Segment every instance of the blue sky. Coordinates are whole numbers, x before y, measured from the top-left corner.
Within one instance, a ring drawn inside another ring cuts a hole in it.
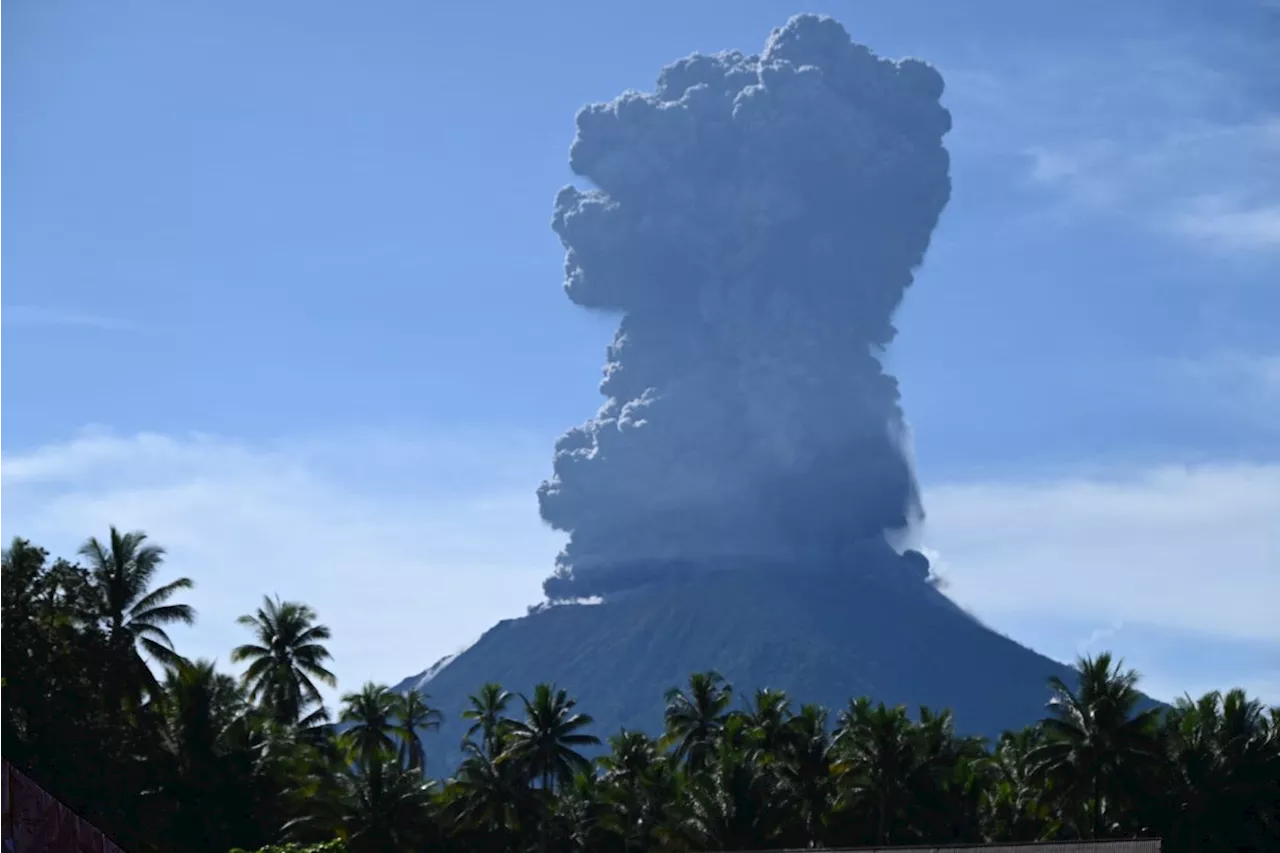
[[[399,680],[534,602],[561,540],[538,521],[533,489],[549,472],[553,437],[591,414],[611,321],[576,310],[561,294],[562,252],[548,224],[579,105],[651,86],[661,65],[696,50],[759,49],[770,29],[798,11],[828,12],[884,56],[920,55],[943,71],[952,118],[953,197],[902,314],[890,364],[901,380],[929,517],[924,535],[957,599],[996,627],[1060,659],[1109,646],[1142,671],[1158,696],[1242,684],[1280,703],[1280,501],[1280,66],[1280,9],[1262,2],[1078,4],[872,2],[691,4],[164,3],[7,2],[3,34],[7,235],[3,286],[3,536],[26,535],[62,554],[109,524],[145,529],[171,550],[171,570],[195,577],[201,627],[178,638],[189,653],[222,658],[240,636],[233,620],[269,592],[310,601],[332,627],[342,684]]]

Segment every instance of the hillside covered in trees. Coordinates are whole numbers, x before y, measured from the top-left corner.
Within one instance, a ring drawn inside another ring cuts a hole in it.
[[[244,643],[230,652],[244,672],[237,677],[175,649],[165,628],[196,621],[184,599],[191,579],[162,580],[164,552],[143,535],[112,530],[106,540],[88,539],[74,563],[15,538],[3,555],[3,745],[5,758],[131,851],[220,852],[286,843],[316,844],[333,851],[715,850],[1161,836],[1166,851],[1280,850],[1280,712],[1236,690],[1184,698],[1168,709],[1147,707],[1138,691],[1138,675],[1107,654],[1078,662],[1079,676],[1048,675],[1050,701],[1039,724],[986,739],[958,734],[949,710],[893,707],[857,697],[825,708],[772,688],[740,693],[714,671],[693,673],[663,696],[660,738],[637,731],[603,731],[569,691],[574,685],[544,683],[518,694],[496,683],[477,684],[460,722],[462,762],[454,770],[431,754],[422,735],[443,721],[430,695],[369,684],[343,695],[339,709],[325,708],[320,687],[336,685],[326,644],[331,633],[304,603],[269,598],[246,604]]]

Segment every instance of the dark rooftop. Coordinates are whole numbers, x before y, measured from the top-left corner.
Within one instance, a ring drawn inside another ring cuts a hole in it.
[[[850,848],[826,848],[821,853],[1161,853],[1161,840],[1157,838],[1137,839],[1087,840],[1082,841],[1003,844],[926,845]],[[774,853],[814,853],[810,850],[779,850]]]

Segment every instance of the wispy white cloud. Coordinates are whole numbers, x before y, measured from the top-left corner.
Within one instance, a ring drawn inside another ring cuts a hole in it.
[[[129,324],[121,320],[105,316],[25,305],[11,305],[0,308],[0,321],[5,325],[20,327],[68,327],[89,328],[105,330],[121,330],[129,328]]]
[[[1228,252],[1244,250],[1280,250],[1280,203],[1271,204],[1261,203],[1254,205],[1218,195],[1208,195],[1191,201],[1171,219],[1171,225],[1191,237],[1202,240]]]
[[[1275,619],[1273,602],[1280,599],[1280,465],[1239,465],[1170,467],[1029,482],[1005,481],[954,483],[927,488],[927,541],[940,553],[948,595],[990,625],[1063,662],[1108,649],[1142,672],[1144,690],[1162,699],[1239,686],[1269,702],[1280,702],[1280,622]]]
[[[1060,193],[1062,201],[1073,208],[1097,214],[1130,217],[1152,229],[1187,238],[1219,252],[1231,254],[1280,251],[1280,180],[1261,177],[1267,174],[1280,174],[1280,119],[1268,119],[1231,125],[1186,126],[1185,122],[1153,132],[1151,140],[1123,143],[1105,139],[1064,140],[1026,148],[1030,182]]]
[[[1227,351],[1196,360],[1180,362],[1187,375],[1208,381],[1220,382],[1225,381],[1233,384],[1233,390],[1244,390],[1250,402],[1265,400],[1280,402],[1280,354],[1255,354]]]
[[[1078,656],[1096,654],[1104,643],[1117,635],[1124,628],[1124,623],[1119,620],[1114,620],[1108,624],[1094,629],[1088,636],[1081,640],[1077,647]]]
[[[333,629],[336,670],[346,688],[366,679],[397,680],[467,643],[500,619],[520,615],[540,598],[540,586],[561,540],[539,523],[533,490],[545,457],[510,454],[501,441],[464,451],[465,442],[456,436],[422,439],[365,436],[299,441],[263,449],[209,437],[119,436],[99,432],[2,458],[3,536],[25,535],[57,554],[71,554],[87,535],[104,535],[109,525],[145,530],[169,549],[168,571],[190,576],[198,583],[190,601],[201,611],[197,629],[174,636],[187,654],[227,659],[230,648],[243,639],[234,618],[255,608],[265,593],[307,601]],[[480,457],[488,463],[472,466],[470,479],[457,476],[457,461]],[[507,436],[506,447],[523,448],[522,436]],[[412,480],[402,476],[405,459],[415,468]]]
[[[989,154],[1022,156],[1029,187],[1051,192],[1060,206],[1050,212],[1110,216],[1186,240],[1217,252],[1246,256],[1280,250],[1280,110],[1253,97],[1246,80],[1201,58],[1184,43],[1138,41],[1123,48],[1014,59],[1000,73],[963,71],[950,74],[960,145]]]
[[[1213,410],[1238,422],[1252,424],[1274,437],[1280,447],[1280,355],[1272,352],[1248,352],[1236,350],[1222,350],[1191,358],[1165,359],[1160,374],[1168,384],[1168,392],[1184,399],[1195,401],[1195,405]]]
[[[1163,468],[1098,477],[1037,482],[981,482],[933,486],[926,490],[929,515],[926,541],[947,559],[950,596],[997,623],[1006,615],[1033,615],[1108,623],[1138,623],[1228,637],[1280,641],[1280,621],[1275,619],[1273,602],[1280,599],[1280,464],[1231,465]]]

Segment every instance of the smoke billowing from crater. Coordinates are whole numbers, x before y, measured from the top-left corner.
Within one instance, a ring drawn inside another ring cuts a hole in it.
[[[662,69],[654,94],[629,93],[579,112],[570,166],[595,189],[564,188],[557,197],[553,226],[566,248],[566,293],[577,305],[621,314],[600,387],[607,400],[595,418],[563,435],[556,445],[554,475],[538,490],[542,517],[571,537],[545,590],[552,599],[608,594],[664,572],[681,572],[699,564],[852,565],[887,553],[884,534],[906,528],[921,512],[914,476],[900,443],[903,425],[897,383],[876,357],[896,336],[891,318],[923,257],[950,191],[949,160],[941,139],[951,127],[940,74],[921,61],[880,59],[831,19],[800,15],[771,35],[761,55],[695,55]],[[914,554],[899,563],[911,575],[928,573]]]

